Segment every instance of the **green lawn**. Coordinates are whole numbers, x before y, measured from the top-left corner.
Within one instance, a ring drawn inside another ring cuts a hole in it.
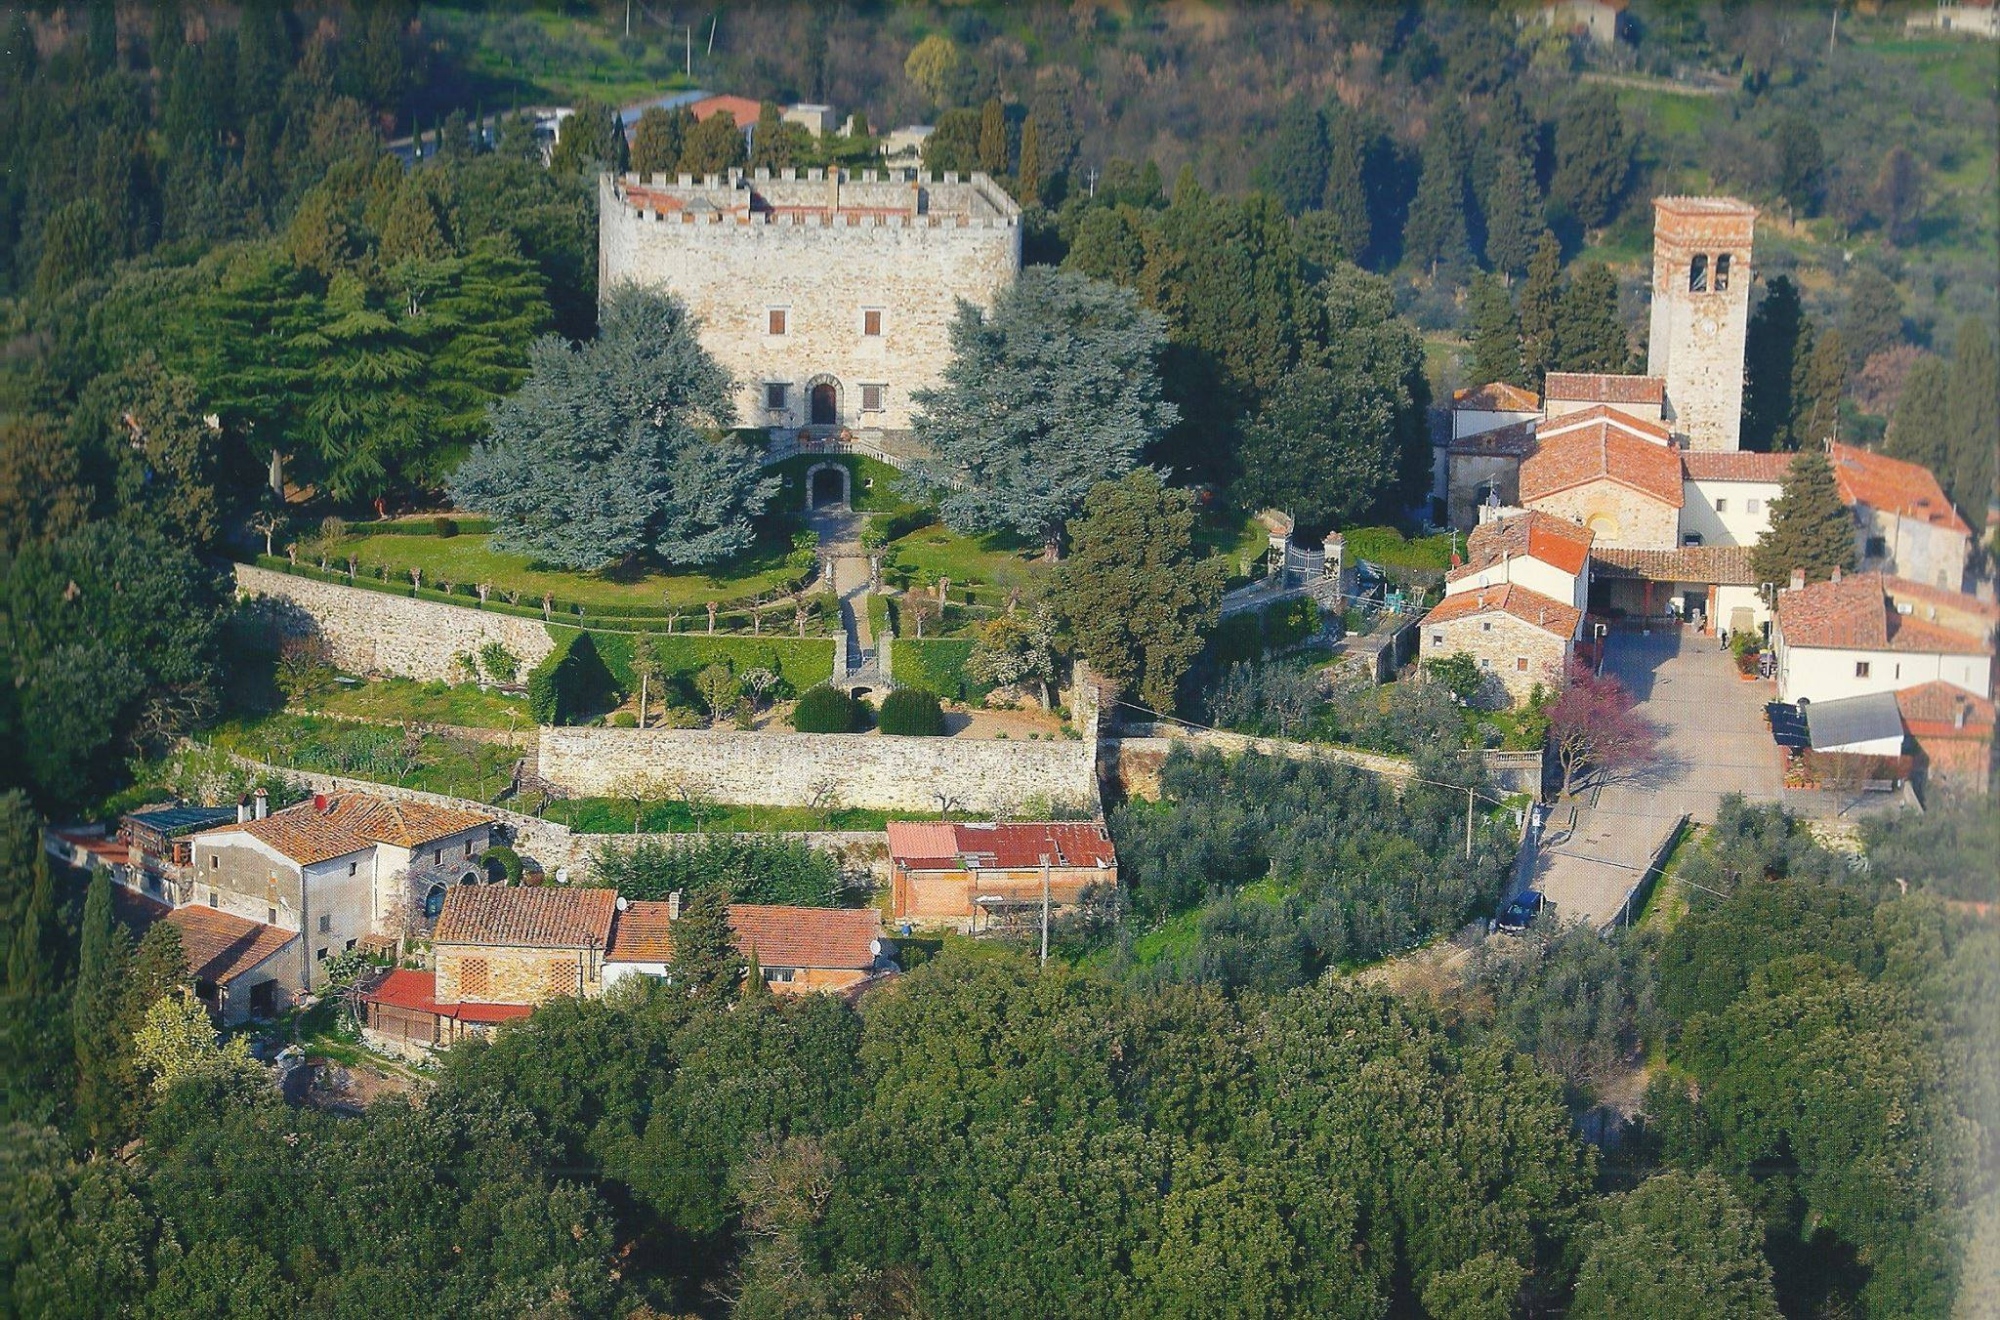
[[[1217,517],[1205,517],[1197,524],[1194,535],[1195,548],[1200,555],[1225,555],[1231,577],[1244,577],[1244,562],[1248,561],[1253,569],[1264,560],[1268,548],[1270,532],[1252,514],[1228,514]]]
[[[318,710],[373,720],[501,729],[534,725],[524,697],[511,697],[470,684],[452,686],[401,679],[387,679],[337,687],[318,702]]]
[[[418,790],[489,801],[506,787],[518,752],[510,747],[437,734],[414,735],[398,729],[285,713],[254,719],[225,720],[206,735],[215,747],[280,767],[387,783]]]
[[[1008,591],[1019,587],[1028,598],[1038,594],[1047,577],[1048,567],[1041,562],[1042,547],[999,532],[967,537],[939,523],[922,527],[890,543],[890,576],[903,582],[934,587],[940,575],[949,577],[954,585],[954,599],[960,598],[955,588],[960,584],[979,583],[990,590],[976,593],[977,604],[1000,604]]]
[[[406,584],[410,568],[422,568],[425,586],[486,582],[498,592],[515,591],[522,605],[538,606],[544,594],[591,609],[614,611],[619,607],[700,606],[711,599],[729,599],[780,589],[787,582],[789,542],[767,537],[744,556],[710,573],[644,569],[582,574],[538,565],[528,556],[491,549],[487,534],[466,534],[450,537],[392,535],[348,536],[329,546],[329,559],[337,565],[352,554],[364,569],[380,564]]]
[[[1368,527],[1341,531],[1349,565],[1363,559],[1379,564],[1422,570],[1443,571],[1449,567],[1452,543],[1449,533],[1412,539],[1396,529],[1388,527]]]

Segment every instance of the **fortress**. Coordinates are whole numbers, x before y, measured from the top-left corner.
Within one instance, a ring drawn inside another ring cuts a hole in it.
[[[951,359],[949,331],[960,300],[985,308],[1017,277],[1021,263],[1020,207],[986,176],[895,170],[788,170],[721,176],[600,176],[599,294],[627,282],[678,294],[700,323],[701,342],[735,381],[738,424],[776,429],[905,431],[910,425],[913,392],[937,384]]]

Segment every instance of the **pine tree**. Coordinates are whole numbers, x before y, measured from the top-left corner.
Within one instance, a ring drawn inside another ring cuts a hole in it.
[[[1982,525],[1987,502],[1995,495],[1995,446],[2000,434],[2000,366],[1993,337],[1984,321],[1968,317],[1959,327],[1954,344],[1947,409],[1948,469],[1937,473],[1952,499],[1974,525]]]
[[[1540,392],[1546,373],[1555,368],[1557,349],[1557,322],[1561,297],[1560,274],[1560,246],[1553,234],[1545,229],[1541,235],[1521,290],[1518,307],[1520,330],[1522,370],[1529,387]]]
[[[1368,147],[1367,136],[1358,114],[1336,106],[1328,111],[1326,122],[1327,153],[1324,184],[1320,202],[1321,208],[1336,220],[1341,246],[1358,263],[1367,255],[1373,233],[1365,174]]]
[[[1618,373],[1625,371],[1630,359],[1629,343],[1617,315],[1617,282],[1608,267],[1601,263],[1590,263],[1575,271],[1559,300],[1555,335],[1561,371]]]
[[[583,97],[561,125],[549,165],[551,171],[560,174],[586,174],[602,169],[623,172],[629,165],[628,148],[617,108]]]
[[[1025,205],[1039,202],[1044,168],[1041,147],[1039,122],[1031,115],[1025,120],[1022,130],[1019,167],[1018,198]]]
[[[41,841],[41,823],[23,792],[0,794],[0,916],[6,923],[0,934],[7,944],[4,988],[0,986],[0,1119],[44,1123],[52,1121],[66,1098],[70,1039],[63,1001],[63,943],[53,879]]]
[[[1823,448],[1813,446],[1800,450],[1793,459],[1779,497],[1771,503],[1769,526],[1752,550],[1751,567],[1759,581],[1787,585],[1794,569],[1804,569],[1808,582],[1828,579],[1836,568],[1850,573],[1856,565],[1856,549],[1851,520],[1839,497],[1831,465]]]
[[[1496,381],[1517,385],[1523,384],[1520,325],[1507,290],[1492,276],[1480,276],[1473,284],[1467,301],[1473,351],[1472,378],[1480,384]]]
[[[720,174],[747,163],[747,149],[741,129],[727,112],[714,114],[686,130],[678,170],[699,177],[711,174]]]
[[[1764,297],[1749,319],[1746,334],[1744,398],[1741,435],[1744,448],[1768,452],[1789,448],[1795,371],[1801,355],[1802,340],[1809,332],[1797,290],[1787,276],[1776,276],[1770,282]]]
[[[1845,347],[1837,329],[1809,335],[1810,349],[1798,364],[1794,389],[1794,414],[1790,429],[1791,447],[1801,450],[1817,446],[1835,435],[1840,400],[1845,390],[1847,365]]]
[[[1441,267],[1451,269],[1469,263],[1471,256],[1464,120],[1454,106],[1447,106],[1434,123],[1424,141],[1419,182],[1404,231],[1404,259],[1408,264],[1434,272]]]
[[[1777,172],[1777,190],[1793,214],[1813,214],[1823,188],[1826,159],[1820,135],[1812,121],[1794,112],[1780,121],[1775,136]]]
[[[998,178],[1008,174],[1009,155],[1004,110],[999,98],[990,98],[982,108],[978,144],[978,156],[979,168],[991,177]]]
[[[635,126],[631,155],[631,171],[643,177],[659,175],[671,178],[678,172],[687,134],[695,122],[691,113],[683,107],[671,111],[655,106],[644,111]]]
[[[1613,90],[1601,85],[1585,85],[1573,94],[1557,121],[1555,136],[1556,167],[1550,183],[1550,201],[1585,228],[1601,226],[1613,216],[1631,168],[1631,146]]]
[[[1258,169],[1259,182],[1277,196],[1289,212],[1295,215],[1318,206],[1327,186],[1328,148],[1324,124],[1318,109],[1308,97],[1300,95],[1287,102],[1281,109],[1265,160]]]
[[[1518,155],[1501,156],[1486,207],[1486,255],[1493,269],[1510,277],[1524,272],[1533,258],[1542,228],[1542,204],[1529,163]]]
[[[741,995],[744,1000],[762,999],[770,997],[772,992],[766,979],[754,943],[747,952]]]
[[[736,999],[745,965],[729,922],[729,893],[722,886],[710,886],[695,891],[686,897],[680,915],[671,925],[672,947],[667,969],[670,982],[683,994],[708,1002],[727,1002]]]
[[[1925,353],[1912,365],[1887,430],[1883,451],[1895,458],[1923,465],[1937,475],[1950,471],[1951,389],[1951,366],[1946,360]]]
[[[74,1119],[78,1133],[92,1145],[103,1146],[123,1135],[121,1118],[124,1088],[118,1075],[120,1008],[131,957],[130,937],[113,915],[110,873],[101,867],[93,870],[83,911],[78,972],[72,995],[70,1016],[75,1064]]]
[[[1874,266],[1863,264],[1857,267],[1850,283],[1840,322],[1841,335],[1848,351],[1850,369],[1858,370],[1873,355],[1900,342],[1903,335],[1903,305],[1901,293],[1890,279]]]

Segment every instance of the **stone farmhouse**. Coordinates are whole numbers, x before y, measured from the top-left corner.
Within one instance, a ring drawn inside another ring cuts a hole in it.
[[[1842,501],[1853,513],[1860,571],[1877,571],[1955,591],[1962,591],[1972,547],[1972,531],[1945,494],[1935,476],[1923,466],[1836,442],[1827,448]]]
[[[630,976],[667,977],[681,896],[658,902],[624,900],[609,888],[482,887],[453,889],[446,898],[433,939],[433,970],[395,969],[361,993],[366,1038],[379,1048],[401,1053],[444,1048],[530,1014],[536,1006],[558,998],[595,997]],[[754,956],[770,991],[789,994],[847,991],[895,967],[893,946],[882,937],[879,914],[873,908],[849,910],[737,904],[728,911],[737,944],[746,959]]]
[[[741,425],[814,434],[908,430],[915,392],[938,383],[951,357],[949,331],[960,301],[984,308],[1017,277],[1021,263],[1020,207],[985,174],[935,176],[906,168],[854,172],[835,168],[676,178],[603,175],[600,180],[599,296],[626,283],[667,289],[683,299],[700,323],[701,342],[736,381],[736,421]]]
[[[1490,685],[1509,702],[1527,701],[1536,685],[1557,682],[1583,638],[1586,605],[1591,583],[1593,531],[1546,512],[1528,511],[1484,523],[1468,537],[1468,561],[1447,573],[1444,600],[1423,619],[1418,646],[1427,658],[1463,653],[1473,657]]]
[[[890,822],[887,827],[891,874],[891,917],[901,928],[944,927],[970,932],[1038,920],[1046,892],[1051,913],[1073,910],[1093,887],[1115,888],[1118,882],[1117,860],[1106,826],[1101,822],[958,823]]]

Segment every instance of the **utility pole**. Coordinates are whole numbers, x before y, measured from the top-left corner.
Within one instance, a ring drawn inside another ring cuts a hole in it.
[[[691,40],[692,28],[691,23],[685,26],[685,62],[684,69],[685,75],[691,82]]]
[[[1041,856],[1042,876],[1041,936],[1040,955],[1040,965],[1045,968],[1048,956],[1050,914],[1050,860],[1047,854]]]
[[[1467,800],[1465,830],[1465,856],[1468,861],[1472,858],[1473,835],[1473,790],[1467,787]]]

